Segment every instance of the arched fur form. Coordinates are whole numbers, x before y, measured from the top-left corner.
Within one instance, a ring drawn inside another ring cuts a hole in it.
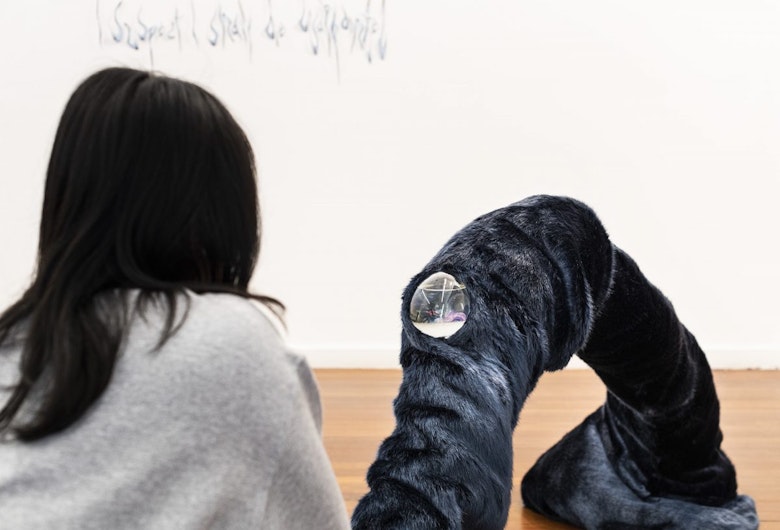
[[[750,498],[736,495],[735,469],[720,448],[719,409],[710,370],[694,338],[679,322],[669,302],[645,278],[627,255],[612,245],[595,213],[581,202],[562,197],[536,196],[482,216],[457,233],[410,283],[403,296],[401,363],[405,374],[394,405],[397,424],[392,435],[383,442],[367,476],[370,492],[359,502],[352,519],[353,529],[455,530],[502,529],[507,521],[512,481],[512,433],[525,400],[544,371],[561,369],[577,353],[596,370],[608,387],[607,402],[542,457],[523,480],[522,493],[527,506],[550,517],[588,528],[757,529],[756,511]],[[421,334],[409,320],[409,302],[421,281],[439,270],[451,274],[465,285],[471,299],[471,312],[464,327],[446,340]]]

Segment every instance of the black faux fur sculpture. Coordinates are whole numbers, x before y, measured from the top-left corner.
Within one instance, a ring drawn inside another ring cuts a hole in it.
[[[719,406],[710,369],[695,339],[678,320],[670,303],[646,280],[631,258],[612,244],[597,217],[586,205],[568,198],[537,196],[482,216],[457,233],[407,287],[403,296],[402,383],[394,405],[397,427],[382,444],[367,476],[370,491],[353,511],[353,529],[453,530],[505,528],[512,484],[512,435],[521,407],[543,371],[561,369],[576,353],[597,372],[608,388],[606,403],[540,458],[522,481],[522,498],[528,507],[552,518],[590,529],[755,529],[759,524],[752,499],[737,494],[734,467],[720,448]],[[450,274],[464,285],[471,299],[471,312],[464,326],[447,339],[432,338],[416,329],[409,316],[410,299],[420,283],[438,270]]]

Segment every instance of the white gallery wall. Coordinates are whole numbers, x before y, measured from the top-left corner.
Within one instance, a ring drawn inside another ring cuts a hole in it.
[[[400,293],[408,281],[454,232],[480,214],[536,193],[572,195],[597,210],[614,241],[635,258],[647,276],[672,300],[683,322],[694,332],[715,367],[780,367],[779,207],[780,179],[780,3],[766,0],[658,0],[651,2],[552,0],[421,1],[369,0],[224,1],[208,0],[86,1],[3,1],[0,40],[0,303],[5,306],[27,286],[34,263],[38,220],[47,158],[59,116],[75,84],[97,68],[114,64],[156,69],[201,83],[225,102],[246,130],[256,150],[264,227],[262,257],[252,286],[285,302],[291,343],[316,366],[389,367],[398,366]]]

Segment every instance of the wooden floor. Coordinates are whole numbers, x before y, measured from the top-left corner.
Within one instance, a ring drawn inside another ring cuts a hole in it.
[[[724,433],[723,447],[736,465],[740,493],[750,494],[756,500],[762,530],[780,530],[780,371],[719,371],[714,374],[722,408],[721,427]],[[382,440],[391,433],[394,426],[391,403],[397,392],[402,372],[395,370],[316,370],[324,409],[324,439],[350,515],[361,496],[366,493],[365,474]],[[515,456],[513,498],[507,529],[569,529],[573,527],[551,522],[524,508],[519,498],[519,480],[541,454],[603,402],[605,393],[602,383],[589,370],[567,370],[545,375],[525,405],[514,438]]]

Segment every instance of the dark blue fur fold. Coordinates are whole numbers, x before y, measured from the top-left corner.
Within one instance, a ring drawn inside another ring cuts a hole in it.
[[[751,498],[737,495],[734,467],[720,448],[719,407],[709,366],[694,338],[679,322],[670,303],[645,278],[627,255],[612,245],[597,216],[583,203],[563,197],[535,196],[480,217],[458,232],[409,284],[403,295],[401,363],[404,377],[393,407],[398,425],[382,444],[366,478],[371,491],[357,505],[352,520],[353,529],[503,529],[507,519],[512,485],[512,433],[525,400],[544,371],[562,369],[576,353],[596,371],[608,387],[606,403],[543,455],[523,479],[522,494],[525,505],[549,517],[592,529],[754,529],[759,524]],[[409,317],[409,303],[416,288],[425,278],[438,271],[449,273],[466,286],[472,309],[463,328],[447,339],[434,338],[417,331]]]

